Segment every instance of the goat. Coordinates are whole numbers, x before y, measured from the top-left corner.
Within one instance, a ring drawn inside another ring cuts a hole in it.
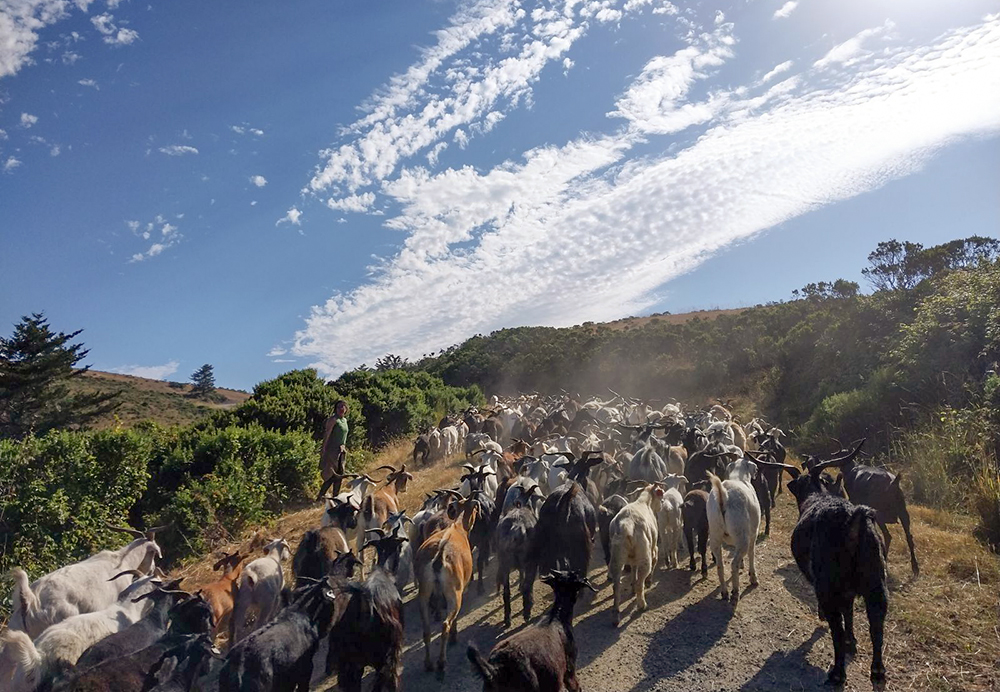
[[[584,587],[597,591],[587,578],[576,572],[554,571],[542,577],[542,581],[553,588],[555,599],[546,621],[511,635],[501,641],[492,649],[488,659],[484,659],[475,647],[470,645],[466,653],[475,671],[484,681],[483,692],[556,692],[560,690],[578,691],[580,687],[576,675],[577,650],[572,629],[572,615],[579,591]]]
[[[153,605],[142,618],[131,625],[115,633],[109,635],[87,648],[77,660],[75,666],[76,670],[86,670],[146,647],[161,638],[166,632],[171,609],[176,605],[180,597],[189,598],[190,594],[181,590],[167,588],[168,585],[162,585],[137,599],[149,599]]]
[[[437,667],[438,674],[443,677],[449,636],[452,643],[457,641],[457,618],[462,605],[463,595],[472,575],[472,557],[468,536],[476,521],[479,504],[469,499],[464,499],[457,503],[462,513],[462,519],[433,534],[422,543],[415,556],[415,569],[418,581],[418,598],[422,623],[425,649],[425,670],[434,670],[430,650],[431,631],[430,627],[432,614],[442,622],[441,644]]]
[[[390,474],[382,481],[384,485],[376,491],[369,494],[363,499],[359,515],[356,541],[359,556],[364,547],[366,531],[373,528],[380,528],[387,520],[390,515],[399,511],[399,495],[406,492],[407,484],[414,477],[405,470],[405,464],[398,470],[390,465],[380,466],[376,471],[388,469]]]
[[[755,548],[760,522],[760,509],[756,494],[752,486],[752,477],[757,474],[757,464],[747,459],[741,458],[727,466],[729,478],[724,481],[709,471],[708,476],[712,486],[707,507],[710,548],[716,562],[721,590],[720,597],[725,600],[731,597],[726,582],[722,554],[722,544],[733,545],[734,551],[731,567],[732,577],[732,603],[737,606],[740,597],[739,586],[739,569],[745,555],[748,559],[750,585],[754,586],[758,584],[755,565]]]
[[[398,688],[402,664],[401,657],[404,640],[404,621],[402,601],[393,581],[392,574],[385,569],[407,539],[395,533],[387,536],[382,530],[373,530],[380,538],[366,542],[365,547],[375,547],[377,553],[376,566],[364,582],[335,582],[339,598],[343,603],[341,613],[330,630],[326,674],[337,671],[339,688],[347,692],[360,692],[363,675],[366,665],[375,669],[373,692],[395,692]]]
[[[198,679],[207,674],[212,660],[220,654],[215,647],[210,636],[202,635],[187,640],[165,653],[148,675],[143,692],[190,692]]]
[[[647,484],[641,490],[637,498],[623,507],[612,520],[609,528],[611,549],[611,558],[609,566],[609,576],[612,582],[614,599],[613,610],[613,624],[617,627],[620,621],[621,587],[621,571],[627,566],[631,568],[633,587],[636,599],[636,611],[641,612],[646,609],[645,590],[647,580],[658,561],[658,546],[659,540],[657,516],[660,510],[664,492],[659,485]]]
[[[219,692],[275,692],[286,690],[308,691],[313,668],[313,659],[320,641],[331,629],[335,616],[335,603],[339,599],[328,578],[293,590],[290,603],[270,622],[239,641],[230,649],[219,675]],[[357,561],[351,552],[340,559]]]
[[[691,572],[696,570],[694,537],[698,537],[697,549],[701,556],[701,570],[703,578],[707,578],[708,568],[706,557],[706,547],[709,530],[707,514],[708,492],[700,489],[694,489],[686,493],[682,507],[683,528],[689,555],[689,568]]]
[[[208,602],[212,608],[215,624],[213,634],[228,630],[231,616],[233,611],[236,585],[241,576],[246,555],[241,555],[238,551],[234,553],[225,555],[212,566],[214,571],[223,570],[223,574],[219,579],[200,588],[197,593]]]
[[[860,505],[866,505],[875,510],[877,524],[883,535],[886,559],[890,548],[892,538],[887,525],[897,523],[902,525],[911,558],[911,569],[914,576],[919,575],[919,566],[915,552],[915,546],[911,531],[909,515],[904,494],[900,486],[901,475],[892,473],[886,469],[856,464],[853,456],[848,456],[831,465],[840,467],[844,487],[852,503]],[[822,463],[823,468],[830,467],[830,462]]]
[[[170,625],[167,631],[155,641],[146,646],[128,651],[119,656],[106,661],[77,675],[63,688],[58,687],[52,692],[142,692],[146,685],[148,675],[168,651],[189,641],[210,634],[213,623],[212,608],[202,597],[175,591],[188,597],[170,610]]]
[[[406,585],[414,581],[413,554],[411,543],[409,540],[400,545],[398,550],[388,558],[389,562],[385,566],[388,571],[394,575],[397,590],[402,594]],[[383,527],[389,535],[402,535],[406,524],[414,524],[406,514],[404,510],[390,516]]]
[[[231,647],[270,620],[280,608],[284,578],[281,562],[289,557],[290,551],[287,542],[283,539],[274,539],[262,548],[266,556],[251,561],[243,570],[236,595],[231,623],[230,643]],[[252,625],[247,623],[247,618],[251,613],[255,615]]]
[[[532,589],[536,575],[540,572],[544,574],[565,565],[569,569],[585,575],[589,566],[593,543],[597,534],[597,512],[586,490],[589,479],[587,475],[592,460],[582,459],[575,463],[569,475],[569,482],[554,490],[545,500],[539,510],[539,516],[527,555],[527,567],[523,589]]]
[[[663,478],[662,483],[664,491],[660,510],[657,515],[659,537],[660,541],[660,555],[664,558],[664,568],[679,566],[678,559],[678,550],[681,543],[683,531],[683,519],[682,510],[687,481],[683,475],[669,474]]]
[[[346,537],[339,527],[327,526],[308,531],[304,534],[292,558],[293,572],[296,578],[296,586],[300,587],[321,579],[330,574],[333,564],[339,555],[349,552],[349,548]]]
[[[888,594],[883,544],[876,529],[877,512],[870,507],[857,505],[831,494],[819,477],[819,470],[829,466],[849,464],[861,448],[860,443],[848,456],[832,459],[802,475],[793,467],[787,467],[793,479],[787,486],[798,502],[800,517],[792,533],[791,546],[797,565],[815,589],[821,616],[829,624],[834,646],[834,663],[828,674],[828,683],[841,686],[846,680],[846,657],[856,654],[857,644],[853,629],[853,608],[856,597],[860,595],[865,601],[873,650],[870,678],[875,689],[882,689],[888,681],[882,655],[884,623],[888,610]]]
[[[610,565],[611,554],[610,543],[610,525],[612,520],[617,514],[628,502],[626,498],[617,494],[612,494],[601,504],[597,510],[598,516],[598,525],[603,553],[606,565]]]
[[[130,582],[124,579],[108,580],[114,574],[124,574],[137,569],[146,574],[153,574],[156,559],[162,559],[162,553],[155,539],[156,532],[164,530],[166,526],[156,527],[143,532],[128,528],[106,525],[109,529],[127,533],[135,539],[115,551],[104,550],[82,561],[63,567],[43,576],[29,584],[27,574],[20,568],[13,569],[11,574],[15,582],[12,598],[12,611],[8,629],[14,631],[23,631],[32,639],[36,638],[49,626],[76,615],[99,611],[113,604]]]
[[[132,599],[159,586],[160,582],[152,577],[141,577],[124,590],[114,604],[103,610],[75,615],[49,627],[33,642],[21,631],[9,629],[1,640],[4,661],[0,662],[0,680],[6,675],[12,683],[7,692],[27,692],[49,683],[56,677],[67,673],[87,648],[109,635],[124,629],[143,616],[146,604]],[[138,577],[142,574],[133,570],[127,573]],[[11,673],[4,673],[3,669],[9,669]],[[116,580],[121,574],[111,577]]]
[[[520,580],[523,611],[525,622],[529,621],[533,598],[532,590],[525,588],[526,583],[525,576],[527,564],[527,555],[533,531],[537,522],[537,513],[528,500],[539,490],[537,484],[532,484],[526,494],[508,491],[507,498],[514,498],[508,508],[502,514],[495,530],[498,559],[498,565],[496,578],[497,590],[503,585],[504,617],[504,627],[511,627],[511,608],[510,573],[512,569],[518,569]]]

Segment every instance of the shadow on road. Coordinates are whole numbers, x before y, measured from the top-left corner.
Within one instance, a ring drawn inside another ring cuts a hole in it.
[[[789,689],[789,681],[793,680],[804,689],[821,689],[826,679],[826,671],[808,662],[806,656],[813,647],[826,633],[826,628],[816,627],[810,638],[790,652],[776,651],[770,655],[758,672],[740,688],[742,692],[751,692],[785,691]]]

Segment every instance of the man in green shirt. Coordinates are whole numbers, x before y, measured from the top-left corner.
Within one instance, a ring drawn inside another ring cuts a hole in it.
[[[347,413],[347,403],[343,400],[338,400],[335,405],[335,412],[326,422],[321,457],[321,472],[324,482],[328,480],[335,474],[332,487],[334,497],[340,493],[341,485],[341,477],[344,473],[344,466],[346,451],[346,442],[349,430],[346,417]]]

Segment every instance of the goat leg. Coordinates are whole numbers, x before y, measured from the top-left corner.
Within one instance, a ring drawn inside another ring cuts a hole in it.
[[[919,567],[915,553],[915,547],[910,528],[910,517],[904,505],[899,513],[899,517],[907,542],[911,558],[911,568],[914,576],[919,575]],[[888,553],[888,544],[886,547],[886,558]]]
[[[827,683],[839,687],[846,683],[846,664],[845,635],[843,623],[843,615],[837,607],[824,607],[824,616],[830,627],[834,648],[834,663],[828,672]]]
[[[854,623],[853,602],[850,605],[844,608],[843,613],[845,636],[845,654],[848,659],[853,659],[857,653],[857,642],[854,631]]]
[[[511,627],[511,602],[510,579],[509,570],[503,577],[503,593],[504,615],[504,627],[507,628]],[[500,581],[498,577],[498,585]]]

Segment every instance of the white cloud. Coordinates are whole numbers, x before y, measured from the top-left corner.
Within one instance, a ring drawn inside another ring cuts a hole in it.
[[[7,132],[4,129],[0,128],[0,141],[7,140],[8,138]]]
[[[894,27],[894,23],[887,19],[883,25],[865,30],[848,40],[834,47],[823,57],[815,62],[814,67],[825,68],[838,64],[850,65],[872,54],[864,49],[864,44],[868,39],[891,31]]]
[[[773,13],[773,19],[781,19],[789,17],[799,4],[797,0],[789,0]]]
[[[65,0],[18,0],[14,2],[7,1],[0,5],[0,78],[16,74],[24,66],[32,63],[30,56],[37,46],[40,30],[63,19],[69,15],[70,4]]]
[[[32,127],[38,122],[39,118],[36,116],[28,113],[22,112],[20,116],[20,123],[21,127],[26,129]]]
[[[129,263],[141,262],[158,256],[168,249],[177,245],[183,240],[183,235],[179,233],[178,227],[168,222],[162,214],[157,214],[152,221],[143,224],[136,220],[126,220],[126,224],[133,234],[145,241],[149,241],[159,225],[159,240],[152,242],[145,251],[133,253],[129,259]],[[184,215],[177,215],[178,220]]]
[[[61,147],[57,144],[53,144],[50,149],[50,154],[53,158],[59,156],[61,152]]]
[[[280,225],[284,223],[289,223],[296,226],[301,226],[301,222],[302,212],[293,206],[287,212],[285,216],[277,221],[276,226]]]
[[[115,373],[128,375],[150,379],[163,380],[177,372],[180,364],[178,360],[171,360],[164,364],[147,366],[139,365],[125,365],[110,369],[110,372]]]
[[[413,358],[499,327],[526,324],[567,325],[637,313],[657,303],[665,282],[693,268],[723,247],[815,209],[867,192],[919,168],[934,151],[959,138],[1000,132],[1000,109],[993,93],[982,85],[1000,83],[1000,17],[989,18],[977,26],[953,30],[927,46],[897,44],[854,61],[852,70],[810,70],[777,83],[760,96],[745,96],[754,87],[731,91],[698,138],[660,155],[628,156],[637,139],[629,132],[603,137],[583,137],[560,147],[541,147],[483,173],[469,167],[437,173],[408,168],[382,186],[401,211],[386,224],[406,234],[403,249],[377,267],[370,282],[312,308],[290,351],[330,376],[389,351]],[[693,53],[677,63],[679,70],[645,70],[634,86],[660,90],[673,110],[681,110],[697,57]],[[470,286],[510,286],[511,277],[531,277],[517,283],[517,290],[470,291]],[[463,295],[463,300],[440,310],[441,295]],[[710,55],[711,45],[700,46],[698,55]]]
[[[616,103],[616,109],[608,115],[624,118],[639,132],[665,134],[681,131],[691,126],[709,121],[725,103],[727,95],[712,95],[703,102],[688,102],[687,96],[695,82],[706,78],[717,68],[734,55],[733,48],[732,24],[719,21],[713,34],[704,34],[697,44],[686,47],[669,56],[658,56],[647,62],[639,76]]]
[[[250,128],[248,131],[255,136],[262,136],[264,135],[264,131],[260,129],[256,128]]]
[[[375,194],[370,192],[357,195],[353,195],[340,199],[332,199],[327,200],[327,205],[330,209],[343,211],[362,212],[371,207],[375,200]]]
[[[239,135],[243,135],[248,133],[258,137],[264,135],[264,131],[258,128],[254,128],[245,123],[241,125],[231,125],[230,130]]]
[[[97,82],[93,79],[82,79],[78,81],[79,86],[80,85],[95,88],[93,89],[99,90],[99,86]]]
[[[267,185],[267,181],[265,177],[261,175],[255,175],[250,177],[250,182],[257,187],[261,188]]]
[[[761,84],[767,83],[774,77],[789,70],[793,65],[793,60],[788,60],[777,65],[768,72],[761,78],[760,83]]]
[[[235,125],[230,125],[230,129],[237,134],[241,134],[239,135],[245,134],[246,129],[244,127]]]
[[[193,146],[185,145],[171,145],[159,148],[160,152],[170,156],[180,156],[188,154],[198,154],[199,150]]]
[[[137,32],[127,27],[116,25],[114,21],[114,16],[108,13],[91,17],[91,21],[96,30],[102,35],[104,43],[111,45],[118,46],[130,45],[140,37]]]
[[[18,159],[14,156],[10,156],[3,162],[3,169],[4,173],[10,173],[22,165],[22,161]]]

